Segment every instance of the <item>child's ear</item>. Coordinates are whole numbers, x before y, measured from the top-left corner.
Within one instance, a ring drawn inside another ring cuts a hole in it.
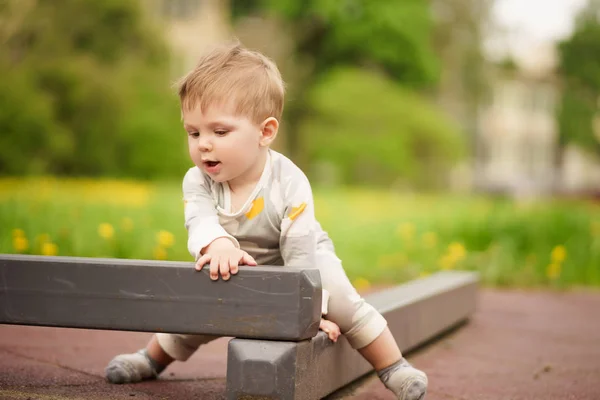
[[[261,125],[261,133],[260,146],[269,146],[274,140],[278,132],[279,123],[277,119],[272,117],[268,117]]]

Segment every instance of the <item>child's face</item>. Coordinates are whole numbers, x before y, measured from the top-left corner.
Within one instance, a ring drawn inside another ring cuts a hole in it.
[[[198,105],[196,108],[183,112],[184,127],[188,134],[188,143],[190,156],[195,165],[204,171],[216,182],[226,182],[235,181],[239,184],[243,184],[245,179],[256,179],[256,176],[260,177],[265,164],[260,162],[264,154],[265,144],[261,127],[247,118],[235,115],[228,111],[228,107],[213,106],[203,112]]]

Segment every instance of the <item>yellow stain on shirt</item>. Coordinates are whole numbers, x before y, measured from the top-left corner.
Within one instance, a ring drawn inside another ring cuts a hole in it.
[[[302,202],[298,207],[293,207],[288,215],[288,216],[292,221],[296,218],[303,212],[306,207],[306,203]]]
[[[249,211],[245,214],[248,219],[252,219],[261,213],[264,208],[264,199],[263,197],[259,197],[253,201],[252,205]]]

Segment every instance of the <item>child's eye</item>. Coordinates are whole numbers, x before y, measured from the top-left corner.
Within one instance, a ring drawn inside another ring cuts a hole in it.
[[[195,138],[199,137],[199,132],[188,132],[188,135]]]
[[[216,130],[215,133],[217,136],[223,136],[227,134],[229,132],[226,130]]]

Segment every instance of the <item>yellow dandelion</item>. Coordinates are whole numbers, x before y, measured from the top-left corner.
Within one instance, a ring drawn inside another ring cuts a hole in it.
[[[551,257],[552,263],[554,263],[558,264],[562,262],[566,259],[567,253],[566,249],[563,245],[559,245],[555,247],[554,247],[551,253]]]
[[[157,238],[158,245],[164,248],[170,248],[174,243],[174,236],[172,233],[165,230],[158,231]]]
[[[397,232],[400,236],[400,237],[406,241],[410,241],[414,236],[415,232],[415,227],[412,223],[408,222],[404,223],[403,223],[398,226]]]
[[[399,266],[401,266],[407,264],[409,261],[408,257],[403,253],[399,252],[400,253],[396,253],[393,257],[394,262]]]
[[[12,229],[12,235],[13,239],[20,237],[25,237],[25,232],[21,229],[16,228],[18,229]]]
[[[370,287],[370,283],[367,279],[360,277],[356,279],[355,279],[353,283],[354,287],[359,291],[362,290],[367,289]]]
[[[378,259],[378,267],[389,269],[390,268],[396,268],[401,267],[408,263],[408,257],[403,253],[399,252],[399,253],[381,255]]]
[[[28,250],[29,246],[29,243],[26,237],[22,236],[17,236],[13,238],[13,246],[14,250],[18,253],[22,253]]]
[[[424,246],[425,247],[430,249],[435,247],[437,243],[437,237],[436,233],[432,232],[427,232],[422,235],[422,242]]]
[[[42,255],[49,256],[54,256],[58,254],[58,247],[56,244],[49,242],[45,242],[42,244],[41,251]]]
[[[132,219],[128,217],[124,217],[121,222],[121,226],[124,232],[130,232],[133,228],[133,221]]]
[[[387,267],[390,263],[390,255],[385,255],[385,254],[378,257],[378,261],[377,265],[380,267]]]
[[[551,262],[547,267],[546,271],[546,275],[549,279],[554,280],[555,280],[560,276],[562,268],[560,263],[555,262]]]
[[[451,257],[456,261],[460,261],[464,258],[466,254],[466,250],[463,244],[458,242],[452,242],[448,247],[448,252]]]
[[[451,255],[453,254],[445,254],[445,255],[439,258],[438,263],[439,267],[443,270],[449,270],[453,269],[456,263],[456,259]]]
[[[157,246],[154,250],[153,255],[155,260],[166,260],[167,258],[167,250],[164,248],[160,246]]]
[[[99,225],[98,230],[98,234],[103,238],[107,240],[113,238],[114,234],[114,229],[112,225],[108,223],[103,223]]]
[[[600,236],[600,220],[596,220],[598,221],[592,221],[590,224],[590,232],[593,237],[597,237]]]

